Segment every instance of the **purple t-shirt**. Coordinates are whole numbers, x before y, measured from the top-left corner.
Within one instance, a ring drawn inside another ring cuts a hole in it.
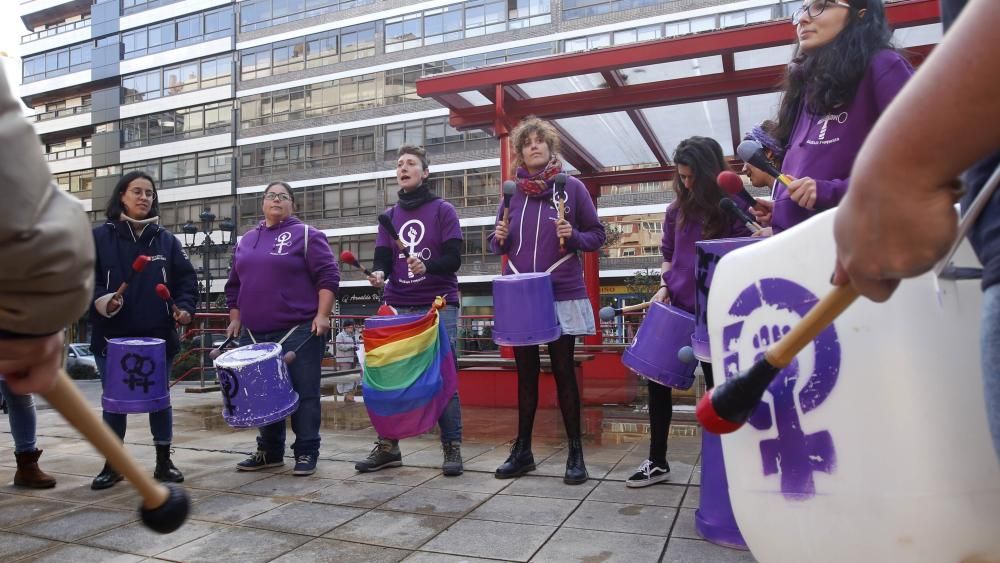
[[[411,254],[425,261],[440,258],[442,243],[454,239],[462,240],[463,236],[455,207],[443,199],[435,199],[413,210],[407,210],[397,205],[387,211],[400,238]],[[419,276],[411,275],[405,257],[383,229],[379,228],[375,246],[389,248],[394,252],[392,272],[385,285],[384,296],[385,302],[393,306],[429,306],[437,296],[444,296],[448,304],[458,304],[458,282],[456,273],[442,274],[425,273]]]
[[[892,50],[883,50],[873,57],[852,101],[829,115],[821,116],[808,111],[803,104],[796,119],[782,167],[782,172],[796,178],[809,177],[817,180],[817,197],[814,210],[805,209],[789,198],[785,185],[779,184],[775,192],[772,226],[775,234],[804,221],[820,211],[836,207],[848,189],[849,174],[860,148],[876,121],[914,72],[912,67],[902,55]]]
[[[233,264],[225,289],[228,308],[240,310],[242,325],[255,332],[268,332],[284,330],[313,320],[318,310],[318,291],[325,288],[335,293],[339,290],[340,273],[325,235],[316,229],[310,228],[295,217],[290,217],[274,226],[266,227],[263,221],[254,229],[243,236],[234,250]]]
[[[697,257],[695,243],[705,239],[702,234],[703,223],[700,217],[685,220],[682,225],[680,219],[680,207],[675,202],[668,205],[663,226],[663,236],[661,242],[661,251],[664,261],[671,264],[670,269],[662,274],[663,283],[667,285],[671,302],[674,306],[693,314],[695,309],[695,274]],[[750,236],[750,232],[742,222],[734,221],[717,238],[729,238]]]

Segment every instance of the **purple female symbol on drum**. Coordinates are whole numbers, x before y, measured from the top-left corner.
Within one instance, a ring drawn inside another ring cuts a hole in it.
[[[622,357],[623,364],[640,375],[663,385],[683,390],[690,388],[694,381],[695,362],[683,362],[678,357],[678,350],[690,343],[695,321],[692,315],[675,307],[658,302],[653,302],[650,307],[631,344]]]
[[[102,406],[105,411],[124,414],[157,412],[170,406],[170,399],[167,375],[165,340],[156,338],[113,338],[108,340],[106,370],[103,385]]]
[[[549,272],[536,272],[502,276],[493,280],[493,292],[495,311],[493,337],[495,343],[508,346],[524,346],[542,344],[554,341],[561,336],[561,329],[556,313],[554,293]]]
[[[695,275],[696,300],[695,305],[695,329],[690,342],[695,356],[699,361],[712,362],[711,355],[707,319],[707,310],[709,291],[717,264],[728,253],[743,247],[764,240],[763,238],[742,238],[718,239],[700,241],[696,243],[697,260]]]
[[[222,354],[214,361],[223,395],[223,417],[228,424],[236,428],[260,427],[282,420],[296,411],[299,403],[299,397],[292,387],[287,367],[281,357],[281,345],[274,343],[259,343],[241,347]]]

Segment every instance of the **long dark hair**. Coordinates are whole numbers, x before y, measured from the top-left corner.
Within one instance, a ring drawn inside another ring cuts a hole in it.
[[[682,185],[679,175],[675,173],[673,187],[680,212],[680,222],[681,226],[687,220],[700,218],[703,222],[702,236],[706,239],[716,238],[724,232],[729,222],[723,210],[719,208],[719,203],[724,196],[716,181],[719,172],[730,169],[724,159],[722,148],[716,140],[707,137],[693,136],[680,142],[673,155],[674,165],[684,165],[690,167],[694,176],[693,189],[685,189]]]
[[[157,195],[151,203],[148,217],[155,217],[159,216],[159,199],[155,181],[150,175],[145,172],[137,170],[123,174],[117,183],[113,193],[108,202],[105,212],[107,219],[116,221],[120,220],[124,209],[121,203],[121,199],[131,182],[137,179],[145,179],[149,181],[154,191]]]
[[[836,108],[852,101],[873,57],[880,51],[893,48],[891,43],[892,32],[888,25],[882,0],[846,0],[851,6],[846,27],[828,44],[808,53],[797,50],[786,71],[783,87],[784,93],[778,111],[778,128],[775,135],[782,144],[787,145],[801,105],[805,103],[808,110],[816,115],[824,115],[832,112]],[[863,15],[858,16],[861,9],[867,10]]]

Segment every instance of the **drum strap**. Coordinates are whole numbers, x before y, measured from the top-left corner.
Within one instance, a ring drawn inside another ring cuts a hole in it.
[[[559,266],[576,254],[574,253],[568,253],[545,270],[546,273],[551,273]],[[508,266],[514,274],[520,274],[521,272],[517,270],[512,261],[508,261]]]
[[[296,325],[289,330],[276,344],[281,344],[297,329],[303,325]],[[247,332],[251,339],[254,344],[258,343],[255,337],[250,329],[247,329]]]

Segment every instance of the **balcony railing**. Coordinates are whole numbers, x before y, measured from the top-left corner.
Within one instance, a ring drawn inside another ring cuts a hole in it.
[[[54,36],[67,32],[91,26],[91,19],[88,15],[86,18],[78,21],[63,24],[56,27],[50,28],[27,34],[22,36],[21,41],[21,45],[42,39]]]
[[[36,123],[80,114],[89,113],[91,110],[91,104],[84,105],[66,108],[35,114],[29,117],[29,121]]]
[[[91,147],[84,147],[76,149],[72,149],[55,152],[45,153],[45,159],[50,162],[87,156],[91,155],[92,149]]]

